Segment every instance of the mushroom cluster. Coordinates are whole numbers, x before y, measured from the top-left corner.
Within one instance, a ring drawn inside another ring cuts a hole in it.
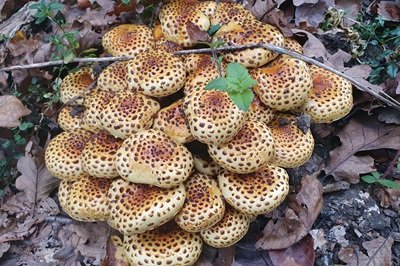
[[[58,195],[63,210],[74,219],[82,221],[105,221],[123,235],[122,246],[126,257],[132,265],[192,265],[201,255],[203,242],[217,248],[232,246],[245,235],[254,217],[271,212],[285,199],[289,191],[289,176],[285,168],[296,168],[308,161],[314,149],[314,140],[310,129],[298,128],[296,114],[308,114],[315,123],[329,123],[339,119],[351,111],[352,103],[351,84],[336,75],[288,56],[277,54],[262,48],[223,53],[224,65],[231,62],[238,62],[248,67],[257,84],[253,89],[255,96],[248,110],[244,111],[233,103],[227,92],[205,89],[206,84],[219,76],[215,61],[209,54],[177,56],[172,53],[198,44],[191,36],[193,29],[206,32],[212,25],[222,25],[213,36],[227,43],[242,45],[262,42],[283,46],[301,53],[301,47],[294,39],[287,39],[273,26],[257,21],[253,15],[239,4],[191,0],[175,0],[165,2],[160,11],[160,23],[153,29],[143,25],[118,25],[103,36],[104,51],[114,56],[130,56],[135,59],[111,64],[100,73],[97,82],[90,68],[84,68],[64,78],[61,87],[61,100],[68,105],[59,113],[59,125],[65,131],[50,141],[45,154],[46,165],[51,173],[62,180]],[[97,85],[79,101],[73,101],[80,106],[72,106],[69,100],[82,94],[94,81]]]

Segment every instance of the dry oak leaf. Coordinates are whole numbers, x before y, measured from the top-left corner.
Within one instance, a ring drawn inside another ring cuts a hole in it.
[[[19,126],[20,122],[19,123],[19,118],[29,115],[31,111],[23,105],[21,101],[16,97],[11,95],[7,95],[3,96],[0,96],[0,127],[11,128]]]
[[[287,0],[246,0],[242,2],[246,9],[248,9],[258,20],[262,20],[270,12],[275,8],[279,8],[280,5],[286,1]]]
[[[383,17],[384,20],[396,22],[400,22],[400,2],[392,1],[380,1],[378,5],[378,14]]]
[[[305,3],[297,7],[295,11],[295,22],[296,26],[304,26],[307,28],[318,28],[320,23],[324,21],[326,12],[330,7],[334,5],[334,0],[320,0],[313,4],[309,4]],[[302,2],[301,0],[297,2]]]
[[[275,249],[286,249],[306,236],[311,229],[322,208],[323,202],[322,196],[323,190],[322,186],[318,179],[314,176],[304,176],[301,181],[301,187],[297,194],[289,196],[288,207],[283,218],[276,221],[272,219],[268,222],[263,231],[263,235],[256,243],[256,247],[259,248],[268,250]]]

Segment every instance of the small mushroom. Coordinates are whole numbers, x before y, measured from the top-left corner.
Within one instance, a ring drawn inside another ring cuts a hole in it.
[[[274,150],[274,140],[270,130],[263,122],[249,121],[244,123],[244,125],[231,141],[226,144],[214,145],[209,145],[208,148],[210,156],[222,167],[232,172],[245,174],[246,173],[250,173],[260,169],[272,158]]]
[[[127,90],[128,86],[127,81],[127,61],[120,61],[111,64],[104,69],[99,75],[97,82],[97,89],[113,92],[115,92]]]
[[[110,213],[108,221],[109,225],[120,232],[125,235],[133,235],[142,233],[155,228],[171,220],[179,211],[182,207],[185,201],[185,189],[183,184],[179,184],[176,188],[159,188],[159,187],[133,183],[120,179],[113,181],[108,191],[109,213]]]
[[[193,159],[191,154],[185,146],[176,142],[163,132],[153,129],[142,131],[135,134],[126,139],[118,151],[115,162],[117,170],[121,177],[132,182],[153,185],[167,188],[177,186],[186,180],[191,174],[193,167]]]
[[[175,265],[186,266],[193,265],[198,259],[202,251],[202,245],[203,243],[201,237],[195,233],[185,232],[173,223],[169,223],[153,230],[140,234],[129,236],[124,236],[124,245],[128,259],[132,265],[160,266],[161,265]]]
[[[61,129],[65,131],[69,131],[83,127],[82,126],[82,118],[83,112],[84,110],[82,106],[72,106],[68,105],[63,107],[58,115],[58,117],[57,121]]]
[[[211,18],[211,24],[214,25],[223,25],[227,24],[231,22],[235,22],[240,23],[240,24],[245,23],[250,20],[256,20],[256,19],[250,11],[245,8],[242,4],[236,3],[224,2],[220,2],[216,7],[215,11]]]
[[[266,124],[268,124],[274,117],[275,111],[272,109],[263,104],[260,99],[257,95],[254,95],[253,101],[252,102],[249,107],[248,111],[246,112],[246,116],[245,120],[247,121],[248,120],[262,122]]]
[[[94,77],[93,72],[91,68],[83,68],[75,72],[69,73],[62,81],[60,88],[60,99],[62,103],[67,103],[73,99],[79,96],[83,96],[82,94],[94,81]],[[82,105],[83,103],[83,98],[78,98],[71,104]]]
[[[101,113],[107,105],[113,96],[113,93],[106,91],[98,90],[94,90],[86,97],[84,102],[85,108],[82,118],[82,128],[90,131],[96,133],[103,129],[101,118]]]
[[[198,232],[211,227],[221,220],[225,211],[225,204],[222,198],[222,194],[216,181],[210,176],[198,173],[194,173],[185,184],[186,192],[186,201],[179,213],[174,218],[176,223],[184,230],[190,232]]]

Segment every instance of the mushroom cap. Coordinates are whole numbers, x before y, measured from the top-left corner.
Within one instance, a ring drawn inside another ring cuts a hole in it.
[[[110,180],[87,176],[75,181],[71,181],[63,180],[60,184],[58,194],[59,201],[61,206],[66,213],[75,220],[84,221],[105,221],[109,215],[109,210],[107,198],[107,193],[111,184]]]
[[[200,234],[205,243],[213,247],[218,248],[222,248],[231,246],[241,240],[248,231],[251,219],[250,217],[234,209],[228,205],[226,205],[225,213],[222,219],[215,225],[205,230],[200,232]]]
[[[171,265],[189,266],[194,264],[198,259],[202,251],[202,238],[197,234],[184,231],[177,226],[171,223],[169,223],[153,230],[140,234],[129,236],[124,236],[124,245],[127,257],[132,265],[144,265],[148,266]]]
[[[82,164],[84,171],[92,176],[102,178],[113,178],[119,176],[115,166],[114,162],[116,155],[117,151],[122,144],[123,141],[121,139],[117,139],[106,132],[102,131],[92,137],[87,143],[82,152],[81,158]]]
[[[247,121],[231,141],[226,144],[214,145],[209,145],[208,148],[210,156],[220,165],[224,168],[232,172],[245,174],[246,173],[250,173],[260,169],[272,158],[274,150],[274,140],[270,130],[263,122]]]
[[[285,38],[284,40],[284,44],[283,46],[288,49],[302,54],[303,52],[303,48],[295,39],[289,38]]]
[[[109,102],[102,111],[100,115],[103,128],[116,137],[124,139],[138,131],[150,128],[153,122],[154,115],[159,111],[160,107],[158,102],[144,95],[135,93],[130,91],[122,91],[117,93],[111,98]]]
[[[76,180],[88,175],[83,170],[81,159],[82,150],[91,137],[93,133],[82,129],[75,129],[75,130],[63,132],[51,140],[45,151],[45,163],[50,173],[54,176],[64,180]]]
[[[304,112],[310,115],[313,122],[318,123],[329,123],[341,119],[350,112],[353,106],[352,85],[350,82],[339,76],[327,70],[314,66],[310,66],[310,70],[313,82],[313,86],[310,93],[309,98],[303,107]]]
[[[207,154],[207,157],[199,155],[194,155],[194,167],[196,171],[203,174],[212,176],[216,176],[221,169],[222,169],[220,165],[218,164]]]
[[[254,95],[253,101],[252,102],[249,107],[248,111],[246,112],[246,116],[245,120],[258,121],[267,124],[274,118],[275,111],[272,109],[263,104],[260,99],[257,95]]]
[[[239,211],[248,215],[255,215],[264,214],[273,210],[285,199],[289,191],[289,177],[286,171],[282,168],[272,165],[266,165],[262,170],[248,174],[238,174],[225,171],[221,171],[218,177],[219,186],[222,192],[224,197],[229,204]]]
[[[99,75],[97,82],[97,89],[113,92],[122,91],[128,89],[127,78],[127,61],[119,61],[111,64],[104,69]]]
[[[102,44],[106,52],[110,53],[113,56],[135,56],[149,49],[154,49],[154,39],[152,34],[152,30],[148,26],[142,25],[127,24],[123,24],[116,27],[109,31],[104,35],[102,40]]]
[[[151,50],[142,53],[132,60],[128,61],[127,65],[128,75],[127,73],[128,87],[129,89],[137,91],[149,96],[160,97],[171,95],[183,87],[186,75],[184,65],[180,58],[162,50]]]
[[[238,3],[222,2],[220,2],[216,7],[215,11],[211,18],[211,25],[223,25],[227,24],[231,22],[244,23],[248,21],[249,20],[256,20],[252,13],[248,10],[242,5]]]
[[[183,184],[179,184],[176,188],[159,188],[159,187],[133,183],[120,179],[113,181],[108,191],[109,213],[110,213],[108,221],[109,225],[120,232],[125,235],[130,235],[139,234],[157,227],[171,220],[179,211],[182,207],[185,201],[185,189]]]
[[[95,133],[101,131],[103,127],[101,120],[101,113],[110,101],[114,94],[111,92],[99,90],[94,90],[86,97],[84,102],[85,108],[82,119],[82,128],[90,131]]]
[[[272,164],[286,168],[294,168],[302,165],[309,160],[312,154],[314,146],[314,139],[310,129],[309,128],[305,134],[296,124],[294,115],[286,115],[280,114],[269,125],[275,141],[274,151],[274,155],[271,161]]]
[[[224,25],[214,34],[214,39],[220,39],[227,43],[234,45],[256,44],[261,42],[281,46],[284,44],[284,38],[277,28],[271,25],[254,20],[250,20],[241,24],[234,22]],[[246,67],[259,67],[271,61],[277,57],[277,54],[262,48],[256,48],[252,49],[247,49],[240,51],[224,53],[224,60],[231,62],[237,62],[242,64]]]
[[[193,135],[191,134],[187,119],[184,113],[183,102],[183,98],[173,103],[169,106],[162,109],[157,113],[154,119],[153,128],[162,131],[171,137],[171,138],[180,143],[185,143],[193,141],[194,139]]]
[[[58,116],[58,117],[57,121],[61,129],[65,131],[70,131],[79,128],[81,128],[82,121],[82,117],[84,109],[80,106],[73,106],[67,105],[62,108]]]
[[[208,91],[203,89],[199,89],[192,92],[185,97],[185,114],[188,120],[191,133],[196,139],[203,143],[216,145],[229,142],[241,128],[244,122],[245,113],[238,108],[231,100],[226,92],[212,90]]]
[[[169,41],[166,39],[162,30],[161,24],[156,24],[153,29],[153,34],[155,42],[155,50],[161,50],[171,53],[182,50],[184,48],[183,47],[173,42]]]
[[[194,173],[185,184],[186,192],[186,201],[179,213],[174,218],[176,223],[184,230],[190,232],[198,232],[206,229],[214,225],[222,219],[225,211],[225,204],[220,190],[216,181],[210,176],[198,173]]]
[[[176,142],[163,132],[155,129],[151,129],[146,131],[142,131],[135,134],[126,139],[118,151],[115,162],[117,170],[121,177],[131,182],[147,184],[162,187],[174,187],[185,181],[191,174],[193,167],[193,159],[191,154],[187,148],[181,144]]]
[[[268,66],[252,70],[252,76],[257,80],[257,84],[254,88],[255,93],[259,96],[262,102],[269,107],[276,110],[284,111],[291,110],[303,105],[307,100],[309,94],[312,88],[312,80],[308,65],[303,61],[290,57],[284,56],[286,57],[279,57],[270,64]]]
[[[81,95],[94,81],[94,77],[92,69],[87,67],[88,68],[82,68],[75,72],[69,74],[63,79],[59,89],[60,95],[60,99],[62,103],[66,103],[70,101],[74,98]],[[81,105],[83,104],[83,97],[75,100],[72,104]]]

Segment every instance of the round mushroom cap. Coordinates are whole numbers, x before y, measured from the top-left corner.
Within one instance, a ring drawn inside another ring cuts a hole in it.
[[[153,230],[140,234],[129,236],[124,236],[124,245],[127,257],[132,265],[158,266],[163,265],[175,265],[186,266],[193,265],[198,259],[202,251],[202,238],[197,234],[184,231],[177,226],[171,223],[169,223]]]
[[[106,221],[109,215],[109,210],[107,198],[107,193],[111,184],[110,180],[87,176],[75,181],[71,181],[63,180],[60,184],[58,194],[60,205],[67,214],[74,219],[80,221]]]
[[[65,104],[66,103],[79,96],[85,96],[82,95],[85,91],[94,81],[94,77],[93,72],[91,68],[83,68],[75,72],[70,73],[63,79],[59,89],[60,97],[61,102]],[[72,104],[78,105],[82,105],[84,100],[83,98],[77,98]]]
[[[153,128],[162,131],[171,137],[171,138],[180,143],[185,143],[193,141],[194,139],[193,135],[191,134],[188,122],[184,113],[183,101],[182,99],[175,102],[169,106],[162,109],[157,113],[154,119]]]
[[[166,39],[162,30],[161,24],[156,24],[153,29],[153,34],[155,42],[155,50],[161,50],[171,53],[182,50],[184,48],[183,47],[173,42],[169,41]]]
[[[242,5],[238,3],[222,2],[220,2],[216,7],[215,11],[211,18],[211,25],[223,25],[227,24],[231,22],[235,22],[240,23],[240,24],[245,23],[249,20],[256,20],[252,13],[248,10]]]
[[[263,169],[253,173],[245,174],[238,174],[225,171],[221,171],[218,177],[219,186],[226,201],[237,210],[248,215],[258,215],[267,213],[271,211],[281,204],[288,194],[289,190],[289,177],[287,172],[282,168],[272,165],[266,165]]]
[[[206,156],[198,155],[194,155],[194,169],[200,173],[211,176],[215,176],[219,173],[218,172],[223,168],[213,160],[208,154]]]
[[[76,180],[88,175],[83,170],[81,159],[82,150],[91,137],[93,133],[82,129],[75,129],[75,130],[63,132],[51,140],[45,151],[45,163],[50,173],[54,176],[64,180]]]
[[[102,44],[106,52],[110,53],[113,56],[136,56],[141,53],[149,49],[154,49],[154,39],[152,34],[152,30],[148,26],[142,25],[127,24],[123,24],[116,27],[109,31],[104,35],[102,40]]]
[[[114,162],[116,155],[117,151],[122,144],[123,141],[121,139],[117,139],[106,132],[102,131],[92,137],[87,143],[82,152],[81,158],[82,162],[83,170],[92,176],[102,178],[113,178],[119,176],[115,166]]]
[[[305,134],[296,124],[295,117],[291,115],[286,115],[280,114],[269,125],[275,141],[274,151],[274,155],[271,161],[272,164],[286,168],[295,168],[301,166],[310,159],[314,148],[314,139],[310,129],[309,128]]]
[[[61,129],[65,131],[70,131],[79,128],[81,128],[82,122],[82,118],[83,112],[84,110],[82,106],[73,106],[67,105],[62,108],[58,116],[58,117],[57,121]]]
[[[214,145],[209,145],[208,148],[210,156],[222,167],[232,172],[245,174],[246,173],[250,173],[260,169],[272,158],[274,150],[274,140],[270,130],[263,122],[249,121],[244,123],[244,125],[231,141],[226,144]]]
[[[115,92],[127,90],[128,86],[127,81],[127,61],[119,61],[111,64],[104,69],[99,75],[97,82],[97,89],[113,92]]]
[[[246,112],[246,116],[245,120],[248,121],[248,120],[262,122],[266,124],[268,124],[274,117],[275,111],[272,109],[263,104],[260,99],[257,95],[254,95],[253,101],[252,102],[249,107],[248,111]]]
[[[135,93],[130,91],[122,91],[117,93],[111,98],[109,102],[102,111],[100,115],[103,128],[116,137],[125,139],[136,132],[150,128],[153,122],[153,118],[160,108],[160,106],[158,102],[144,95]]]
[[[234,209],[228,205],[226,205],[225,213],[223,217],[220,222],[210,228],[200,232],[200,234],[205,243],[213,247],[218,248],[222,248],[232,246],[243,238],[247,232],[251,221],[250,217]]]
[[[303,52],[303,48],[295,39],[289,38],[285,38],[284,40],[284,44],[283,46],[288,49],[302,54]]]
[[[340,119],[347,115],[351,110],[353,106],[352,85],[350,82],[339,76],[327,70],[314,66],[310,66],[310,70],[312,78],[313,84],[309,97],[303,107],[304,112],[310,115],[313,122],[318,123],[330,123]]]
[[[101,120],[101,113],[110,101],[114,94],[111,92],[99,90],[94,90],[86,97],[84,102],[85,108],[82,119],[82,128],[90,131],[95,133],[101,131],[103,127]]]
[[[284,43],[284,38],[277,28],[271,25],[254,20],[248,21],[241,24],[234,22],[224,25],[214,34],[214,39],[220,39],[226,43],[229,43],[233,45],[243,45],[250,44],[265,43],[282,46]],[[231,62],[237,62],[242,64],[246,67],[259,67],[275,59],[278,55],[264,48],[256,48],[252,49],[248,49],[234,52],[228,52],[224,53],[224,60]]]
[[[259,96],[262,102],[269,107],[276,110],[285,111],[295,109],[303,105],[307,100],[312,87],[312,80],[308,65],[303,61],[290,57],[279,57],[270,64],[268,66],[252,70],[252,76],[257,80],[257,84],[254,88],[255,93]]]
[[[157,227],[171,220],[179,211],[182,207],[185,201],[185,189],[183,184],[179,184],[176,188],[159,188],[159,187],[133,183],[120,179],[113,181],[108,191],[109,213],[110,213],[108,221],[109,225],[120,232],[125,235],[130,235],[139,234]]]
[[[132,60],[128,61],[127,68],[128,72],[127,76],[128,84],[128,89],[135,90],[146,95],[156,97],[162,97],[170,95],[176,92],[184,86],[186,76],[184,64],[180,58],[162,50],[151,50],[142,53]]]
[[[184,230],[190,232],[198,232],[206,229],[214,225],[222,219],[225,211],[225,204],[220,190],[216,181],[209,176],[195,172],[185,184],[186,192],[186,201],[179,213],[174,218],[176,223]]]
[[[126,139],[118,151],[115,162],[117,170],[121,177],[132,182],[153,185],[166,188],[176,186],[185,181],[191,174],[193,167],[193,159],[191,154],[187,148],[181,144],[176,142],[163,132],[153,129],[142,131],[135,134]]]
[[[185,104],[185,114],[188,120],[191,133],[198,140],[206,144],[218,145],[229,142],[237,133],[243,125],[244,121],[245,113],[236,106],[231,100],[226,92],[212,90],[208,91],[203,89],[193,90],[193,92],[187,95],[184,100]]]

